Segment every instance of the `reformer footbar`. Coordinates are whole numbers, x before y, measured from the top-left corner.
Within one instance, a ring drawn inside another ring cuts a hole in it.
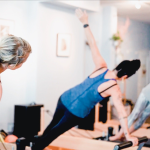
[[[114,149],[115,150],[120,150],[131,147],[132,146],[132,142],[130,141],[126,141],[128,142],[123,142],[123,143],[115,146]],[[148,139],[145,135],[144,137],[138,138],[139,145],[137,150],[141,150],[144,145],[148,140]]]

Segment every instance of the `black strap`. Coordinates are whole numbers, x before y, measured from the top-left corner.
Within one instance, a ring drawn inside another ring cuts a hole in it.
[[[114,86],[118,84],[115,84],[111,86],[101,92],[100,93],[100,94]]]
[[[102,69],[107,67],[103,67],[101,68],[100,68],[91,73],[90,76],[97,71]]]
[[[89,24],[84,24],[83,27],[85,28],[89,26]]]

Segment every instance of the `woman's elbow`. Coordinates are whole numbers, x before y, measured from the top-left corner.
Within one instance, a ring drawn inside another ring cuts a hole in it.
[[[123,109],[119,109],[118,111],[117,109],[118,116],[119,118],[126,117],[127,117],[127,114],[125,110]]]

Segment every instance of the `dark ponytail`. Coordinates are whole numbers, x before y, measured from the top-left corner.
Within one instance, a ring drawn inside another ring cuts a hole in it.
[[[128,78],[134,74],[136,73],[136,72],[140,67],[140,63],[141,65],[140,60],[136,60],[128,61],[130,60],[125,60],[121,62],[114,70],[118,71],[117,72],[118,79],[119,78],[120,78],[125,75],[127,75],[127,79]]]

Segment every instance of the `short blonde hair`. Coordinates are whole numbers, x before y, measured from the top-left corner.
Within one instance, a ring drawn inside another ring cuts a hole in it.
[[[25,40],[19,37],[17,37],[13,35],[7,35],[3,37],[2,37],[0,41],[0,63],[8,63],[10,65],[12,64],[17,65],[21,64],[24,60],[26,56],[27,53],[31,53],[32,50],[30,44]]]

